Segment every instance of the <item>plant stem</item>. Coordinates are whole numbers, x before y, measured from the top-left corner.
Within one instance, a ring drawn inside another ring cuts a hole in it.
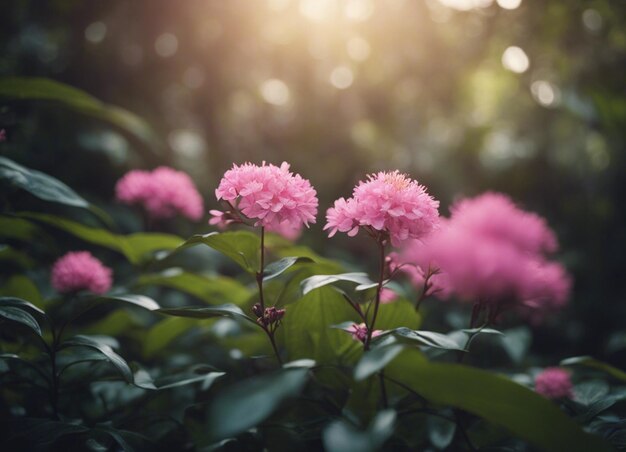
[[[380,303],[380,298],[382,290],[384,278],[385,268],[385,245],[383,240],[379,238],[378,242],[379,250],[379,276],[375,300],[374,311],[371,322],[368,328],[366,341],[364,342],[364,346],[365,350],[369,350],[373,331],[375,327],[375,323],[377,316]]]
[[[256,279],[259,291],[259,299],[263,315],[265,312],[265,306],[263,288],[264,267],[265,261],[265,231],[264,227],[261,227],[261,232],[260,237],[261,241],[260,248],[260,270],[256,274]],[[261,325],[269,339],[276,357],[279,364],[282,365],[282,361],[275,340],[275,328],[270,330],[266,325]]]
[[[51,362],[51,379],[50,396],[53,415],[55,419],[59,419],[58,402],[59,384],[57,372],[56,360],[56,356],[58,349],[59,336],[57,335],[53,326],[51,327],[53,340],[52,346],[49,350],[49,354]]]
[[[378,373],[378,374],[381,391],[381,393],[383,404],[383,408],[388,408],[388,399],[384,378],[385,378],[384,373],[384,369]]]

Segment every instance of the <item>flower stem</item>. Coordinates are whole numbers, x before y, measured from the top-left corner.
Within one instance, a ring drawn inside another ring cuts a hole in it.
[[[378,242],[379,248],[379,276],[375,300],[374,310],[371,322],[368,328],[366,341],[364,342],[364,346],[365,350],[369,350],[373,331],[375,327],[375,323],[377,316],[380,303],[380,298],[382,290],[384,278],[385,268],[385,245],[383,240],[379,238]]]
[[[260,240],[261,238],[260,251],[260,270],[255,274],[259,292],[259,300],[262,312],[265,313],[265,307],[263,287],[263,283],[265,259],[265,228],[261,226]],[[264,325],[261,325],[269,339],[277,360],[281,366],[282,362],[275,339],[275,328],[271,329]]]
[[[51,363],[51,377],[50,398],[53,414],[54,419],[60,419],[59,414],[58,406],[59,384],[59,380],[57,372],[56,360],[56,356],[58,349],[59,341],[59,337],[56,332],[53,326],[51,326],[53,340],[52,347],[48,349],[49,354]]]

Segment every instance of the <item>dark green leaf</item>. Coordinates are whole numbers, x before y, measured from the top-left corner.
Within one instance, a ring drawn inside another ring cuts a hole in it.
[[[143,342],[143,353],[146,358],[150,358],[162,350],[175,339],[185,333],[192,329],[202,325],[207,321],[197,320],[192,318],[172,317],[164,319],[152,326],[147,333]]]
[[[41,329],[37,321],[31,314],[24,310],[20,308],[12,306],[0,306],[0,318],[5,320],[18,323],[23,325],[34,331],[37,335],[41,337]]]
[[[3,443],[7,450],[53,450],[54,443],[63,437],[70,435],[76,435],[85,433],[90,430],[84,426],[55,421],[47,419],[25,418],[19,418],[0,422],[0,429],[3,433]]]
[[[65,341],[61,346],[63,349],[71,347],[85,347],[94,350],[103,354],[107,359],[120,373],[126,382],[131,383],[133,382],[133,374],[126,361],[113,350],[110,345],[105,343],[94,336],[87,336],[79,335]]]
[[[281,259],[266,266],[264,272],[264,280],[267,281],[272,279],[280,275],[291,267],[297,263],[308,262],[313,262],[311,258],[305,257],[286,257]]]
[[[240,305],[244,303],[249,299],[251,292],[248,288],[234,279],[223,276],[206,277],[183,271],[177,268],[172,268],[158,274],[152,274],[142,275],[137,283],[140,285],[155,285],[167,287],[187,293],[210,304],[217,304],[227,302],[231,302],[235,304]]]
[[[45,312],[40,308],[36,306],[28,301],[15,297],[0,297],[0,306],[10,306],[17,307],[24,310],[29,310],[45,317]]]
[[[597,360],[589,356],[581,356],[579,357],[573,357],[564,360],[559,364],[563,366],[580,365],[600,370],[606,373],[619,380],[626,381],[626,372],[625,372],[606,363]]]
[[[417,350],[407,349],[385,368],[386,375],[396,379],[432,402],[463,409],[507,429],[514,435],[546,450],[589,451],[611,450],[602,439],[586,433],[572,420],[565,415],[555,404],[531,390],[500,376],[481,370],[460,365],[435,363],[428,362]]]
[[[462,344],[460,344],[449,336],[439,333],[428,331],[412,330],[408,328],[401,327],[384,333],[380,338],[390,334],[402,341],[414,342],[431,347],[449,350],[465,351]]]
[[[220,252],[234,261],[249,273],[255,273],[259,271],[260,263],[260,238],[256,234],[246,231],[234,231],[221,233],[215,232],[203,235],[195,235],[182,244],[176,251],[200,244],[206,245]]]
[[[195,306],[175,308],[160,309],[156,311],[171,316],[205,319],[215,317],[230,317],[236,319],[243,319],[257,325],[256,321],[246,315],[240,308],[235,305],[229,304],[209,307],[201,307]]]
[[[4,157],[0,157],[0,183],[6,186],[22,189],[43,200],[83,208],[89,208],[89,203],[72,190],[72,189],[60,181],[46,174],[22,166]]]
[[[152,380],[147,372],[143,371],[138,371],[134,377],[134,384],[139,387],[150,390],[164,390],[188,385],[196,383],[202,383],[202,389],[205,390],[209,388],[215,380],[226,374],[223,372],[209,372],[198,375],[194,375],[187,373],[179,375],[175,375],[160,379],[156,382]]]
[[[29,77],[5,77],[0,79],[0,98],[5,98],[30,101],[37,101],[56,102],[71,110],[109,123],[142,143],[150,149],[154,149],[158,143],[152,130],[144,120],[130,112],[121,108],[105,104],[83,91],[49,79]]]
[[[312,291],[321,287],[341,281],[344,281],[359,284],[371,284],[372,282],[366,273],[358,272],[351,273],[347,273],[332,275],[318,275],[312,276],[302,281],[301,286],[303,295],[305,295]]]
[[[222,390],[215,396],[208,409],[208,430],[212,439],[217,440],[231,437],[259,424],[272,414],[285,399],[296,397],[304,387],[308,379],[308,369],[304,368],[281,369],[271,374],[263,375],[239,382]]]
[[[456,430],[456,423],[450,420],[440,416],[433,416],[428,416],[427,423],[429,438],[432,444],[439,450],[444,450],[452,443]]]
[[[609,384],[602,380],[592,380],[577,384],[574,388],[574,400],[577,402],[588,406],[596,402],[605,398],[609,392]]]
[[[132,294],[122,294],[118,295],[109,295],[95,298],[88,301],[92,306],[107,303],[119,303],[132,305],[141,307],[148,310],[152,311],[160,309],[160,307],[156,301],[144,295]]]
[[[366,452],[378,450],[393,433],[397,413],[393,410],[386,410],[377,414],[370,426],[365,432],[359,431],[345,421],[341,420],[331,423],[323,432],[323,440],[326,451],[333,452],[351,452],[353,451]]]
[[[355,380],[360,381],[365,379],[374,374],[382,369],[396,357],[404,348],[404,346],[400,344],[392,344],[374,348],[364,353],[354,370],[354,376]]]

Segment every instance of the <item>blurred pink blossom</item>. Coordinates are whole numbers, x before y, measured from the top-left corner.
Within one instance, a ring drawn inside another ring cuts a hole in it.
[[[308,180],[289,171],[289,163],[283,162],[280,167],[263,162],[261,166],[248,163],[239,166],[235,165],[225,173],[216,191],[217,200],[227,201],[233,208],[226,212],[210,211],[213,216],[209,223],[224,226],[230,222],[243,221],[237,218],[237,212],[241,212],[248,219],[256,220],[255,226],[263,226],[269,231],[278,233],[288,238],[294,238],[298,236],[302,228],[310,223],[315,223],[318,204],[316,192]]]
[[[431,276],[429,290],[445,298],[453,295],[470,302],[496,306],[493,312],[513,306],[519,309],[525,309],[532,319],[538,320],[546,311],[564,307],[572,284],[570,278],[562,265],[547,260],[546,252],[555,250],[557,246],[556,238],[543,218],[517,208],[507,196],[492,193],[488,193],[475,198],[461,201],[453,206],[450,220],[441,220],[440,229],[422,241],[409,241],[397,255],[393,256],[394,264],[407,274],[418,287],[423,287],[425,278],[424,269],[436,269],[437,273]]]
[[[132,170],[122,177],[116,184],[116,199],[126,204],[140,204],[152,218],[159,219],[171,218],[179,214],[192,220],[199,220],[204,213],[203,201],[192,180],[186,173],[162,166],[152,171]]]
[[[551,399],[570,398],[573,396],[573,386],[571,380],[570,374],[567,370],[557,367],[550,367],[552,368],[547,368],[535,377],[535,391],[543,396]]]
[[[76,292],[82,290],[88,290],[97,294],[104,294],[109,290],[112,284],[112,273],[111,269],[105,266],[96,258],[86,251],[79,251],[77,252],[70,252],[61,257],[54,263],[51,274],[51,282],[54,289],[61,293],[65,293]]]
[[[397,171],[367,175],[367,180],[359,183],[354,189],[352,198],[347,199],[341,198],[335,201],[334,206],[328,209],[326,215],[327,223],[324,229],[330,229],[329,237],[334,236],[337,231],[345,232],[350,236],[356,235],[361,227],[368,227],[373,230],[382,232],[389,235],[392,245],[397,246],[402,242],[410,238],[423,238],[437,227],[439,202],[435,200],[428,194],[423,186]]]
[[[0,129],[0,142],[2,142],[6,141],[6,133],[5,129]]]
[[[398,298],[398,294],[394,291],[391,289],[386,288],[382,288],[380,295],[380,302],[384,304],[388,304],[393,302]]]

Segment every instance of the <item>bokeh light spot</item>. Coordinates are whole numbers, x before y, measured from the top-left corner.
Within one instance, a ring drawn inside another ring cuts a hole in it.
[[[518,8],[521,4],[522,0],[497,0],[497,3],[501,8],[509,10],[513,10]]]
[[[106,25],[102,22],[98,21],[99,22],[94,22],[87,26],[84,33],[86,40],[92,43],[96,44],[102,42],[106,36],[107,30]]]
[[[543,106],[548,107],[556,105],[560,99],[560,93],[559,88],[549,82],[543,80],[539,80],[532,83],[531,88],[531,92],[534,98],[537,102]]]
[[[157,37],[155,44],[155,50],[158,55],[162,57],[167,58],[173,56],[177,52],[178,48],[178,39],[174,34],[170,33],[164,33]]]
[[[268,79],[261,84],[260,89],[261,95],[266,102],[270,104],[279,106],[287,104],[290,98],[290,93],[289,88],[286,83],[278,79]]]
[[[505,68],[513,72],[518,73],[522,73],[526,71],[529,67],[529,59],[524,50],[519,47],[515,46],[509,46],[504,52],[502,56],[502,63]]]
[[[356,36],[349,39],[346,45],[347,52],[350,58],[356,61],[365,61],[370,55],[370,46],[367,40],[361,37]]]
[[[603,23],[602,17],[599,12],[593,9],[588,9],[583,12],[582,16],[582,20],[585,27],[592,32],[596,32],[601,30]]]
[[[347,19],[356,22],[361,22],[366,20],[370,18],[374,11],[374,2],[371,0],[348,0],[348,2],[346,3],[344,12]]]
[[[345,66],[339,66],[334,68],[330,75],[330,83],[335,87],[339,89],[345,89],[351,86],[354,80],[354,75],[352,71],[349,67]]]

